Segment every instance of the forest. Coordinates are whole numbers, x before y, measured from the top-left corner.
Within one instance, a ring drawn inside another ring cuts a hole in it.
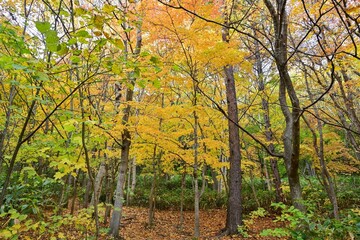
[[[0,0],[0,239],[268,239],[334,239],[355,240],[360,238],[360,2],[355,0],[31,0]]]

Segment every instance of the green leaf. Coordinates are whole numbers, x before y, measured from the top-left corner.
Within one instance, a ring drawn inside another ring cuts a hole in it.
[[[63,176],[67,175],[61,172],[56,172],[54,176],[54,179],[59,180],[57,179],[61,179]]]
[[[53,30],[50,30],[45,33],[46,39],[46,45],[49,51],[56,52],[58,50],[59,38],[57,35],[57,32]]]
[[[104,5],[102,10],[104,11],[102,12],[109,13],[110,13],[114,11],[116,7],[108,4],[106,4]]]
[[[35,21],[36,28],[40,31],[38,32],[44,33],[48,32],[50,30],[51,26],[52,25],[48,22],[43,22],[37,21],[36,23]]]
[[[113,64],[111,69],[113,73],[117,74],[121,74],[122,72],[122,66],[119,64],[115,63]]]
[[[150,59],[151,62],[155,64],[158,64],[160,62],[158,58],[154,56],[153,55]]]
[[[94,24],[95,27],[101,30],[102,29],[105,22],[105,17],[99,15],[95,15],[93,20]]]
[[[172,70],[174,70],[176,72],[180,72],[181,70],[181,68],[177,65],[176,64],[172,66]]]
[[[57,50],[57,54],[62,55],[66,55],[68,52],[68,48],[66,44],[65,43],[61,43],[61,44],[56,47],[58,47]]]
[[[151,54],[147,51],[142,51],[140,54],[141,57],[145,57],[150,55]]]
[[[158,78],[153,81],[153,86],[157,88],[160,88],[161,87],[161,83],[159,79]]]
[[[141,79],[138,81],[137,82],[139,86],[139,87],[144,88],[145,88],[147,81],[145,79]]]
[[[22,70],[26,68],[28,67],[22,65],[16,64],[12,64],[12,67],[17,70]]]
[[[75,50],[74,52],[73,50],[73,55],[78,56],[80,56],[82,52],[81,50]]]
[[[7,239],[13,236],[12,232],[6,229],[4,231],[3,229],[0,233],[0,237],[4,237],[2,238]]]
[[[46,73],[42,72],[37,72],[35,76],[36,79],[42,81],[48,81],[49,79],[48,75]]]
[[[74,63],[79,63],[80,61],[80,57],[76,56],[71,56],[73,57],[70,57],[71,62]]]
[[[125,48],[123,41],[120,39],[114,39],[116,40],[111,40],[112,44],[118,48],[122,50]]]
[[[77,43],[77,39],[75,38],[70,38],[68,42],[68,45],[72,45]]]
[[[89,38],[92,36],[85,30],[82,30],[78,31],[75,35],[75,36],[80,37]]]

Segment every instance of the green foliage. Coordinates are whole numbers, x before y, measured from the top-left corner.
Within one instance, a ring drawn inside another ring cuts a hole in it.
[[[266,209],[269,210],[269,207],[271,203],[275,197],[275,193],[273,192],[269,192],[266,188],[265,182],[264,180],[259,178],[255,178],[253,181],[254,186],[256,190],[257,197],[261,207]],[[244,213],[249,213],[257,209],[258,209],[258,207],[256,201],[254,200],[254,196],[251,187],[250,182],[245,182],[244,180],[242,187],[242,199],[243,209]]]
[[[261,207],[256,210],[251,212],[250,214],[250,218],[252,219],[260,217],[264,217],[269,213],[263,208]]]
[[[44,208],[55,207],[53,198],[54,199],[56,195],[57,197],[60,186],[54,179],[38,176],[32,167],[27,167],[19,174],[14,175],[12,179],[13,184],[8,188],[7,194],[5,197],[5,202],[0,210],[1,212],[5,212],[11,209],[15,209],[22,214],[34,214],[41,217],[40,213]]]
[[[240,226],[239,225],[237,229],[239,234],[240,235],[245,238],[248,238],[249,236],[248,232],[246,231],[248,231],[246,226],[244,225]]]
[[[161,180],[157,182],[156,203],[157,209],[178,209],[180,205],[181,199],[181,175],[177,175],[172,177],[168,181]],[[137,187],[133,196],[133,200],[132,204],[147,207],[148,203],[152,179],[152,177],[146,176],[139,176],[137,182]],[[226,205],[227,198],[225,193],[218,193],[210,189],[206,188],[201,198],[200,203],[200,207],[203,209],[218,208],[225,207]],[[184,210],[194,210],[194,192],[192,188],[192,181],[191,177],[187,177],[185,182],[184,195],[184,200],[183,198],[184,206]]]
[[[360,183],[360,177],[355,175],[351,176],[346,175],[342,176],[340,175],[336,180],[336,189],[338,204],[340,209],[346,209],[355,208],[360,205],[360,200],[358,196],[360,196],[360,189],[353,186],[358,186]],[[311,201],[315,205],[319,212],[328,212],[332,210],[332,206],[324,189],[324,188],[317,178],[313,177],[309,177],[307,178],[302,178],[301,181],[304,199],[306,201]]]
[[[0,230],[0,239],[23,239],[24,236],[28,236],[28,232],[36,232],[38,236],[48,239],[49,235],[51,239],[66,239],[70,236],[66,232],[69,228],[77,231],[80,236],[87,236],[95,228],[95,224],[92,215],[92,211],[88,209],[84,209],[80,211],[76,216],[68,215],[63,216],[55,215],[49,217],[45,220],[35,221],[31,219],[27,221],[28,215],[24,214],[20,214],[17,210],[13,209],[9,209],[9,210],[0,214],[0,218],[6,218],[8,223],[5,228]]]
[[[360,215],[352,211],[348,211],[342,215],[341,220],[331,219],[321,214],[321,213],[313,211],[315,208],[313,204],[307,203],[308,212],[304,213],[292,206],[288,206],[282,203],[273,203],[272,206],[278,209],[281,209],[281,215],[277,217],[277,221],[285,222],[286,226],[283,228],[269,229],[262,231],[261,236],[271,236],[280,237],[287,236],[293,239],[348,239],[352,236],[360,236],[360,228],[356,225],[360,220]]]

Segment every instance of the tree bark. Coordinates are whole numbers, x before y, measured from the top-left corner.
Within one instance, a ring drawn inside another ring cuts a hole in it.
[[[199,166],[198,159],[198,117],[196,111],[193,112],[194,120],[194,127],[193,131],[194,137],[194,147],[193,145],[194,153],[194,167],[193,171],[194,187],[194,212],[195,210],[194,217],[194,237],[199,239],[200,235],[200,211],[199,207],[200,199],[200,194],[198,182],[198,170]],[[195,104],[194,104],[196,107],[196,86],[195,89]]]
[[[156,155],[157,149],[157,145],[154,146],[153,159],[153,164],[152,162],[153,168],[153,176],[151,188],[149,196],[149,207],[148,222],[148,226],[151,227],[153,226],[154,221],[155,209],[156,199],[156,195],[157,175],[157,163],[158,165],[157,157],[157,153]]]
[[[110,233],[115,239],[119,239],[119,232],[120,222],[122,214],[122,209],[124,198],[124,185],[128,166],[129,154],[131,142],[131,136],[129,131],[126,127],[122,134],[121,158],[121,160],[119,167],[116,185],[115,196],[114,208],[110,224]],[[131,108],[129,104],[124,111],[124,115],[122,120],[122,124],[126,126],[128,122],[130,114],[130,110]],[[133,92],[132,87],[128,87],[126,97],[127,101],[131,101],[133,97]],[[132,80],[131,83],[134,87],[134,80]]]
[[[241,170],[241,161],[240,140],[239,129],[237,125],[239,121],[238,114],[237,100],[234,73],[234,68],[230,65],[224,66],[226,92],[227,108],[228,120],[229,142],[229,148],[230,152],[229,157],[230,166],[229,171],[229,194],[227,206],[227,213],[225,233],[229,235],[238,233],[238,228],[242,223],[242,210],[241,191],[242,187],[241,185],[242,181]],[[230,36],[229,31],[229,17],[227,7],[225,4],[224,17],[224,26],[222,30],[222,42],[229,43]]]
[[[92,195],[91,202],[90,200],[90,205],[94,205],[95,200],[98,203],[101,192],[103,180],[106,172],[105,167],[105,162],[102,162],[100,165],[95,181],[94,185],[94,191]]]
[[[293,205],[298,209],[305,212],[305,208],[302,202],[302,191],[300,183],[299,170],[300,142],[300,115],[301,113],[300,104],[290,76],[288,71],[287,44],[288,22],[287,24],[286,0],[276,0],[276,9],[270,0],[264,0],[265,5],[269,11],[272,18],[274,29],[274,43],[275,49],[274,51],[275,61],[279,74],[280,79],[279,92],[279,101],[282,112],[285,118],[286,125],[283,134],[284,154],[284,158],[290,189],[290,194]],[[291,105],[291,111],[287,103],[287,95],[290,99]]]
[[[320,163],[321,169],[321,175],[324,187],[331,203],[332,203],[333,207],[333,214],[335,219],[339,219],[339,209],[335,189],[335,185],[331,176],[328,170],[324,155],[324,147],[323,128],[323,124],[320,119],[319,109],[315,106],[314,107],[315,114],[317,117],[317,128],[319,135],[319,143],[318,145],[317,136],[315,131],[303,115],[304,121],[312,133],[313,139],[313,146],[318,157]],[[306,76],[305,78],[306,84],[306,88],[311,102],[315,101],[313,95],[311,92],[310,87]]]
[[[120,222],[122,214],[122,209],[124,198],[124,186],[126,177],[127,169],[128,171],[129,154],[131,142],[131,135],[129,130],[126,126],[128,125],[131,112],[131,107],[128,103],[123,112],[122,124],[126,127],[123,131],[121,136],[122,140],[121,153],[121,161],[119,166],[116,186],[114,208],[111,219],[110,226],[109,234],[115,239],[119,239],[119,232]],[[126,101],[127,103],[133,100],[134,88],[136,79],[134,70],[128,74],[129,86],[126,91]],[[142,40],[141,23],[137,26],[136,35],[136,45],[132,53],[135,57],[139,55],[141,48],[142,44]],[[126,59],[128,56],[129,46],[131,43],[126,40],[124,42],[125,47],[125,51]],[[130,29],[130,27],[124,22],[124,29]]]

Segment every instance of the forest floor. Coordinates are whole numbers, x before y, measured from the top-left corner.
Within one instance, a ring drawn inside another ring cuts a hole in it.
[[[182,229],[180,227],[180,212],[167,210],[163,211],[158,210],[155,214],[155,219],[153,227],[149,228],[147,224],[148,220],[148,209],[136,207],[124,207],[124,213],[120,232],[123,239],[129,240],[135,239],[140,240],[144,239],[159,240],[165,240],[181,239],[188,240],[193,239],[194,227],[194,213],[191,211],[184,211],[184,223]],[[226,215],[226,209],[213,209],[209,210],[203,210],[200,214],[200,232],[202,240],[209,239],[261,239],[278,239],[280,238],[262,237],[258,234],[265,229],[272,229],[278,227],[282,227],[284,223],[278,222],[274,223],[273,221],[275,217],[268,217],[256,218],[250,226],[247,232],[249,236],[248,238],[244,238],[240,236],[236,236],[218,237],[221,230],[225,227]]]
[[[194,211],[184,211],[184,219],[182,229],[180,226],[180,211],[162,210],[156,210],[153,227],[148,227],[148,209],[143,207],[123,207],[123,215],[121,223],[120,235],[122,239],[127,240],[189,240],[196,239],[193,237],[194,231]],[[274,222],[275,216],[271,216],[254,218],[248,226],[247,232],[248,236],[247,238],[238,235],[234,236],[228,236],[218,237],[222,229],[224,229],[226,220],[226,209],[212,209],[208,210],[201,210],[200,215],[200,240],[214,240],[218,239],[223,240],[236,239],[259,240],[257,239],[266,240],[285,239],[287,238],[263,237],[259,236],[261,231],[267,229],[273,229],[279,227],[283,227],[285,223],[279,222]],[[96,239],[92,236],[94,233],[94,227],[89,227],[88,223],[80,221],[76,224],[82,226],[87,226],[88,232],[84,235],[84,231],[82,231],[72,225],[64,225],[57,227],[53,227],[51,231],[47,230],[39,232],[39,230],[21,231],[19,239],[29,240],[36,239],[46,240],[59,239],[74,239],[78,240],[85,239]],[[100,223],[101,232],[99,238],[101,240],[107,240],[112,239],[107,233],[109,224]],[[51,212],[46,212],[44,217],[45,223],[49,217]],[[1,220],[6,220],[0,218],[0,227],[7,225]],[[64,214],[69,213],[69,210],[65,210]],[[99,211],[100,215],[103,215],[103,211]]]

